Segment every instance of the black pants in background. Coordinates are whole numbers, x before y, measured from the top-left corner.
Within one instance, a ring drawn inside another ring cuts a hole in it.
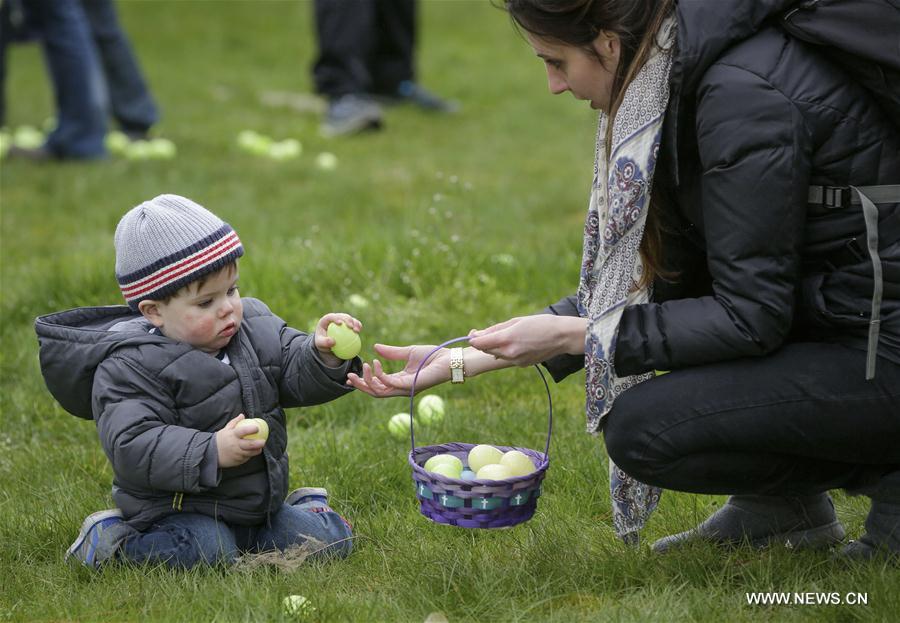
[[[314,84],[317,92],[331,98],[351,93],[368,93],[395,94],[400,82],[414,79],[414,58],[416,7],[415,0],[315,0],[314,7],[319,49],[319,55],[313,67]]]
[[[609,454],[619,467],[640,481],[673,490],[711,494],[805,495],[840,488],[856,488],[872,485],[888,473],[900,471],[900,366],[879,357],[876,376],[871,382],[864,379],[866,352],[831,343],[790,343],[770,356],[712,364],[671,372],[631,388],[618,397],[606,423],[605,438]]]

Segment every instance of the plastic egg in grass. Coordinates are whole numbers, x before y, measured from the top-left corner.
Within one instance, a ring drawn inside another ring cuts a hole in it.
[[[333,153],[327,152],[322,152],[315,157],[315,164],[318,169],[328,171],[334,170],[338,164],[338,159]]]
[[[266,155],[275,160],[284,160],[296,158],[301,154],[302,148],[300,143],[295,139],[287,139],[279,142],[274,142],[269,145]]]
[[[433,471],[436,466],[443,464],[448,464],[452,466],[458,475],[453,477],[459,477],[463,469],[463,464],[461,460],[455,456],[450,454],[437,454],[428,459],[423,466],[424,471]]]
[[[130,141],[127,135],[120,131],[112,131],[107,134],[104,141],[107,149],[110,153],[118,155],[123,155],[127,148]]]
[[[489,464],[499,464],[503,454],[500,450],[492,446],[484,444],[474,446],[469,452],[468,457],[468,465],[469,469],[477,473],[485,466]]]
[[[360,309],[364,309],[369,307],[369,301],[363,296],[359,294],[353,293],[348,298],[348,304],[352,306]]]
[[[152,157],[152,148],[149,141],[141,140],[130,142],[126,147],[123,155],[129,160],[144,160]]]
[[[44,134],[40,130],[28,125],[24,125],[17,128],[13,134],[12,141],[15,146],[25,149],[36,149],[40,147],[44,144],[45,138]]]
[[[501,457],[499,464],[509,468],[512,476],[525,476],[535,471],[535,466],[529,457],[521,451],[515,450],[510,450]]]
[[[177,148],[174,142],[165,138],[157,138],[150,141],[150,151],[151,157],[159,159],[170,159],[174,158],[177,152]]]
[[[417,412],[418,420],[426,425],[437,423],[443,419],[445,412],[444,401],[439,395],[430,394],[421,398],[417,406]]]
[[[283,609],[286,615],[298,617],[305,617],[313,613],[317,610],[308,599],[301,595],[291,595],[283,598]]]
[[[273,141],[270,137],[258,133],[252,130],[243,130],[238,134],[237,141],[240,148],[250,153],[257,155],[266,155]]]
[[[409,414],[404,412],[400,412],[391,417],[388,423],[388,431],[394,436],[400,439],[410,436],[411,422],[411,418]]]

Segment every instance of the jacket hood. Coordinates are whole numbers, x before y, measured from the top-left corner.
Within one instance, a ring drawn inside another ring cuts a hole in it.
[[[35,329],[38,337],[41,371],[49,391],[65,410],[74,415],[87,419],[93,419],[91,399],[94,375],[99,364],[115,350],[124,346],[165,340],[164,337],[150,334],[151,325],[140,314],[136,314],[123,304],[117,306],[78,308],[38,317],[35,322]]]
[[[791,6],[797,4],[797,0],[678,0],[675,11],[678,25],[675,59],[672,66],[670,79],[671,91],[668,118],[665,130],[665,148],[671,155],[671,165],[675,183],[679,183],[678,143],[683,129],[683,115],[692,108],[697,85],[710,66],[730,47],[750,37],[770,23]]]
[[[760,30],[775,17],[786,11],[788,7],[797,4],[797,0],[682,0],[677,3],[676,13],[678,21],[677,53],[673,69],[674,77],[678,79],[683,93],[690,94],[708,68],[730,47],[748,38]]]

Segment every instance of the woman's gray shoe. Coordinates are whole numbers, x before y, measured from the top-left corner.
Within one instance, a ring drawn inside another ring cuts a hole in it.
[[[653,544],[652,549],[659,554],[692,542],[703,541],[726,545],[736,545],[747,543],[757,548],[777,543],[795,549],[829,547],[843,540],[846,532],[836,517],[832,500],[825,492],[817,495],[797,497],[755,496],[743,495],[730,497],[726,504],[698,526],[690,530],[662,538]]]
[[[871,491],[872,506],[865,522],[865,534],[857,540],[851,542],[841,550],[840,555],[846,559],[861,561],[866,561],[878,558],[890,559],[894,562],[900,562],[900,488],[888,485],[890,480],[896,480],[900,473],[889,475]]]
[[[839,557],[844,560],[855,562],[865,562],[881,560],[889,561],[894,564],[900,564],[900,551],[894,551],[887,547],[872,542],[867,534],[856,540],[852,540],[840,550]]]

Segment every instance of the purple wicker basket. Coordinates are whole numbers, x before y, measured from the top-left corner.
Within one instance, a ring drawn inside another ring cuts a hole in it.
[[[529,457],[536,467],[531,474],[500,480],[465,480],[446,477],[440,474],[425,471],[423,464],[436,454],[452,454],[465,463],[470,449],[478,444],[455,442],[437,445],[416,447],[414,433],[414,412],[415,384],[419,373],[430,358],[441,349],[451,344],[469,339],[461,336],[437,346],[421,363],[414,378],[410,394],[410,426],[411,451],[408,458],[422,515],[437,523],[467,528],[497,528],[513,526],[526,521],[533,516],[541,490],[541,485],[549,465],[549,448],[552,431],[552,400],[545,376],[536,364],[535,368],[542,380],[547,394],[549,409],[546,445],[543,452],[520,447],[496,446],[500,451],[519,450]]]

